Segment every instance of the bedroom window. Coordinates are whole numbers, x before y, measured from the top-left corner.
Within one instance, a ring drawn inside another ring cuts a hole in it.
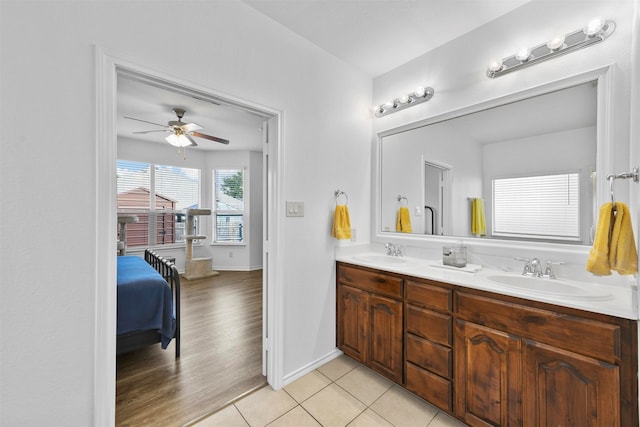
[[[244,243],[244,238],[243,228],[244,226],[244,171],[241,169],[217,169],[213,171],[214,191],[214,230],[213,243]]]
[[[518,177],[493,180],[493,235],[504,237],[522,237],[552,240],[576,241],[580,239],[579,209],[580,205],[579,173],[565,173],[550,175]]]
[[[185,217],[182,210],[191,207],[199,207],[200,193],[200,171],[195,169],[164,165],[160,165],[124,160],[117,160],[117,202],[118,216],[129,215],[134,215],[138,217],[138,223],[130,223],[126,225],[126,247],[144,247],[184,243],[185,228]]]

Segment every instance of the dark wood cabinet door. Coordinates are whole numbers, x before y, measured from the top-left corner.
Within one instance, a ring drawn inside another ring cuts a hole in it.
[[[337,336],[338,346],[344,353],[361,362],[365,362],[367,347],[366,343],[367,339],[367,318],[366,314],[367,310],[368,297],[367,293],[359,289],[344,285],[339,285],[338,290],[337,319]]]
[[[519,403],[521,338],[512,336],[504,332],[459,320],[456,324],[455,394],[456,398],[455,410],[457,415],[463,419],[469,426],[512,426],[521,425],[521,407]]]
[[[368,308],[369,312],[368,319],[370,335],[368,360],[370,367],[396,382],[402,383],[403,352],[403,327],[402,302],[389,298],[370,294]]]
[[[526,340],[523,348],[524,356],[524,375],[523,392],[524,426],[535,426],[592,427],[603,426],[616,427],[620,426],[620,378],[618,366],[607,363],[571,352],[531,341]]]

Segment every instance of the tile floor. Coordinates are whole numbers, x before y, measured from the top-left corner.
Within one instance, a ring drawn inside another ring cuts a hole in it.
[[[465,425],[374,372],[345,356],[340,356],[278,391],[274,390],[267,386],[226,407],[194,425],[198,427],[222,426],[227,427],[285,427],[341,427],[345,426],[356,427],[400,426],[413,427],[464,427]]]

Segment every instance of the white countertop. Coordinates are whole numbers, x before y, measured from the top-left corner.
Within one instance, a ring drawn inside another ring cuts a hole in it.
[[[385,257],[394,258],[380,252],[364,251],[337,251],[335,259],[338,261],[377,269],[409,276],[434,280],[455,285],[568,307],[635,320],[638,319],[637,289],[631,278],[621,285],[600,284],[592,282],[574,280],[563,277],[556,279],[538,279],[552,282],[551,290],[547,292],[534,290],[526,287],[513,287],[498,283],[495,279],[520,280],[525,276],[514,272],[483,266],[476,272],[463,271],[453,268],[443,268],[441,260],[404,257],[399,260],[389,260]],[[565,292],[557,292],[556,289],[567,288]]]

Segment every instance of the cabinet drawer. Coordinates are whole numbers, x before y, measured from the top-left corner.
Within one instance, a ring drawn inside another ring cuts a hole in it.
[[[401,300],[402,294],[402,278],[385,274],[360,269],[342,265],[338,267],[337,277],[339,282],[353,286],[367,291]]]
[[[407,304],[406,317],[406,326],[407,332],[420,336],[436,343],[450,346],[452,341],[452,319],[450,315],[443,314],[419,307]]]
[[[621,357],[621,351],[620,326],[562,313],[540,309],[463,292],[458,292],[457,304],[458,314],[460,318],[541,342],[613,363]]]
[[[435,373],[443,377],[452,378],[452,352],[451,348],[437,344],[411,334],[406,334],[406,360]]]
[[[450,312],[452,308],[452,290],[416,281],[406,280],[406,302],[439,311]]]
[[[448,380],[431,373],[416,366],[411,363],[407,362],[405,367],[406,369],[406,388],[415,393],[429,402],[450,413],[452,412],[452,382]]]

